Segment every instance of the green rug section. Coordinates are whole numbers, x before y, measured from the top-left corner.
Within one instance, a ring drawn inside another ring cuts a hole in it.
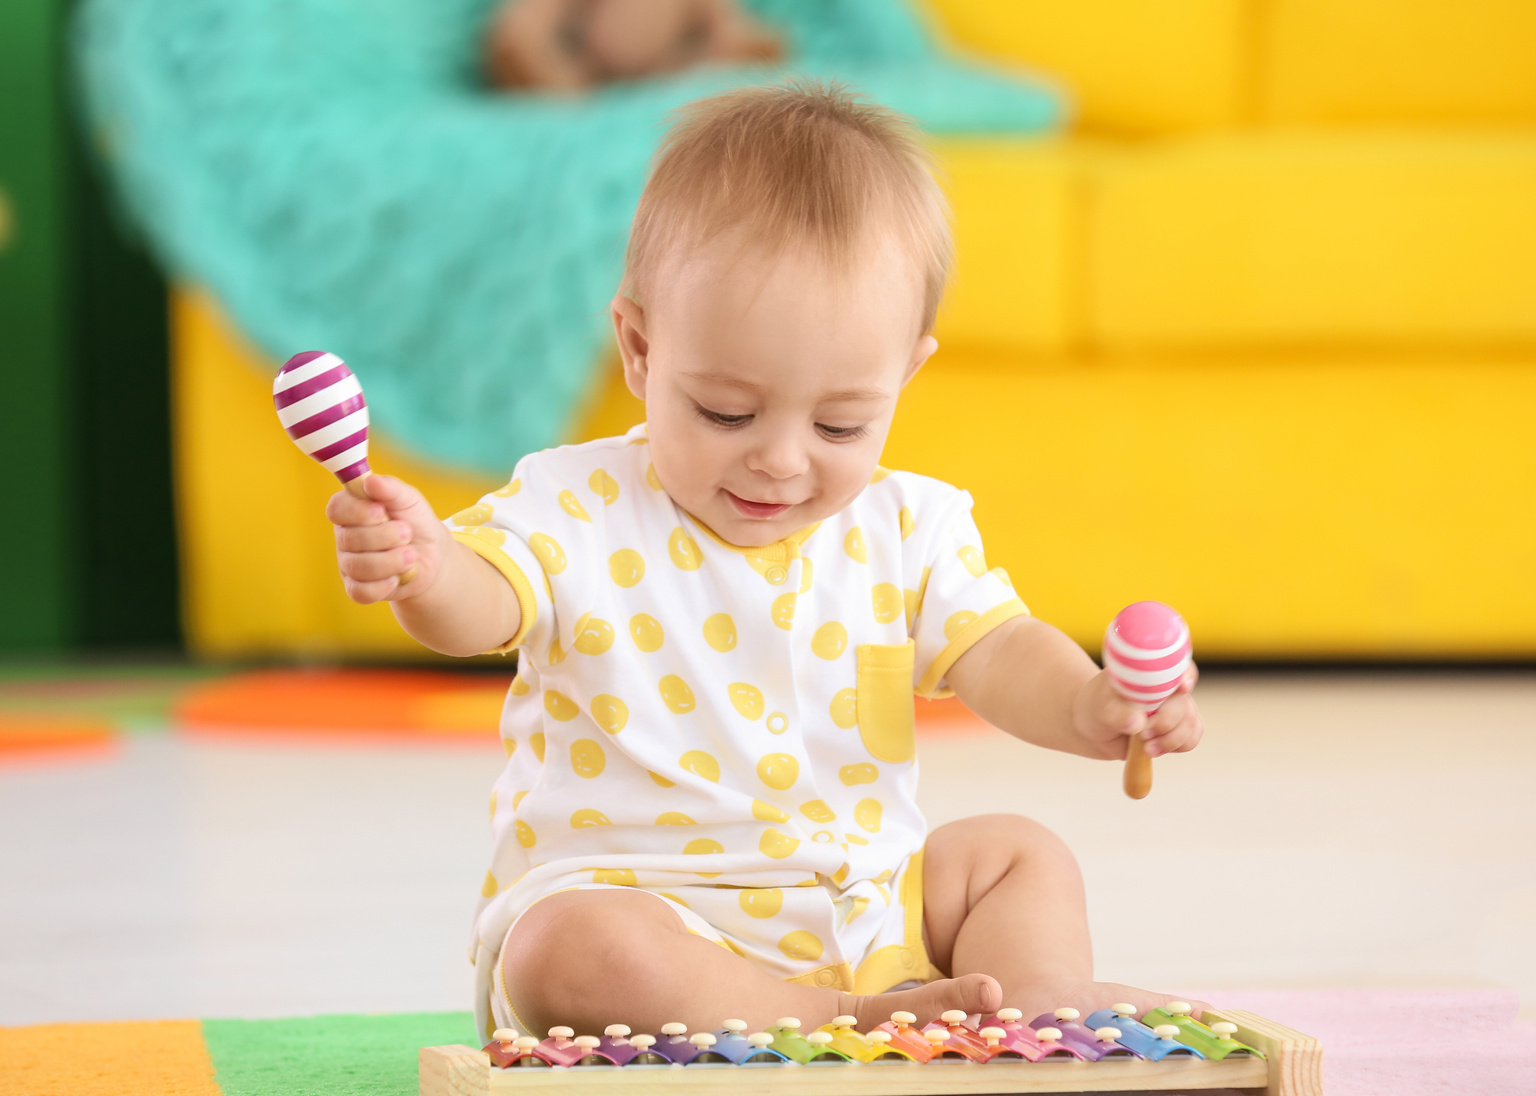
[[[374,1015],[343,1015],[265,1020],[203,1020],[203,1034],[224,1096],[415,1096],[418,1091],[417,1054],[422,1046],[462,1043],[479,1045],[474,1036],[473,1013],[461,1012]]]

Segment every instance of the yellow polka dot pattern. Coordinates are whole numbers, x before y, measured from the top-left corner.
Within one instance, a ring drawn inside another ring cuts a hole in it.
[[[957,553],[967,571],[974,577],[979,577],[987,571],[987,567],[983,553],[977,546],[967,545],[960,548]]]
[[[521,482],[519,478],[514,478],[506,485],[492,492],[495,497],[508,498],[517,494],[521,488]]]
[[[570,745],[570,759],[573,772],[579,777],[590,779],[597,777],[605,770],[606,758],[603,750],[598,742],[590,739],[578,739]]]
[[[855,526],[845,534],[843,545],[845,553],[852,559],[859,563],[865,564],[869,561],[861,527]]]
[[[489,800],[489,815],[493,820],[495,815],[498,801],[498,793],[493,791]]]
[[[731,702],[736,711],[744,718],[751,720],[759,719],[764,713],[764,698],[762,692],[750,684],[737,682],[729,685],[727,691]]]
[[[506,758],[511,758],[517,747],[517,741],[513,738],[503,738],[502,741]]]
[[[564,722],[574,719],[579,713],[579,708],[573,700],[558,691],[550,689],[545,691],[544,700],[546,711],[555,719]],[[542,760],[542,747],[540,747],[541,758]]]
[[[754,798],[752,802],[752,811],[753,817],[761,821],[780,822],[788,822],[790,817],[788,813],[777,807],[760,800]]]
[[[480,503],[453,514],[449,520],[457,525],[466,526],[480,526],[493,516],[493,510],[490,504]]]
[[[788,719],[782,712],[774,712],[767,717],[766,726],[769,731],[774,734],[783,734],[788,728]]]
[[[809,592],[812,585],[813,569],[813,563],[811,559],[802,557],[800,561],[802,570],[801,573],[801,583],[798,592],[803,594]]]
[[[843,729],[851,729],[857,725],[857,690],[851,687],[839,690],[834,696],[830,705],[830,715],[835,725]]]
[[[631,617],[629,624],[630,635],[637,648],[644,653],[653,653],[663,647],[664,631],[659,622],[648,614],[640,613]]]
[[[911,509],[903,505],[899,512],[900,534],[902,540],[907,539],[915,529],[915,519]]]
[[[841,623],[834,621],[822,625],[816,630],[811,643],[812,652],[818,657],[829,661],[837,659],[846,651],[848,643],[848,634],[846,629]]]
[[[890,623],[901,617],[904,607],[902,591],[892,583],[880,583],[872,587],[872,603],[874,619],[881,624]]]
[[[875,765],[868,763],[858,763],[840,767],[839,772],[839,779],[845,786],[854,786],[878,781],[878,770]]]
[[[712,782],[718,783],[720,776],[720,767],[718,761],[710,754],[701,750],[691,750],[684,753],[679,760],[679,765],[682,769]]]
[[[815,934],[807,930],[795,930],[782,937],[778,943],[779,950],[788,958],[807,961],[819,959],[824,952],[823,943]]]
[[[530,736],[530,745],[538,761],[542,764],[545,756],[545,735],[541,732],[536,732]]]
[[[614,640],[614,630],[609,623],[585,613],[577,622],[574,649],[579,653],[591,656],[601,655],[610,649]]]
[[[856,823],[865,830],[872,833],[878,833],[881,827],[882,807],[880,802],[872,798],[867,798],[859,801],[854,810],[854,818]]]
[[[569,821],[572,828],[583,828],[611,824],[609,819],[600,811],[590,808],[584,808],[573,812]]]
[[[759,842],[759,849],[764,855],[777,859],[783,859],[792,855],[800,844],[799,840],[771,827],[764,832]]]
[[[691,689],[685,681],[676,674],[663,676],[658,685],[660,694],[668,709],[677,714],[686,714],[693,711],[696,705],[695,697]]]
[[[560,545],[554,538],[543,533],[536,532],[530,535],[528,542],[531,550],[539,561],[546,574],[557,575],[563,572],[567,565],[566,555]]]
[[[961,610],[951,615],[946,621],[944,627],[945,638],[951,642],[955,641],[964,630],[980,616],[976,613],[968,610]]]
[[[620,492],[619,483],[602,468],[597,468],[588,479],[588,485],[592,491],[601,497],[605,505],[610,505],[618,499]]]
[[[560,664],[566,658],[566,652],[561,644],[558,635],[552,641],[548,653],[547,660],[551,666]]]
[[[623,886],[637,886],[637,878],[634,871],[630,869],[600,869],[593,869],[593,883]]]
[[[661,787],[666,788],[675,786],[675,782],[652,771],[648,774],[654,783]]]
[[[616,734],[626,727],[629,712],[628,707],[620,697],[607,694],[599,694],[592,699],[591,714],[595,722],[607,733]]]
[[[648,485],[655,491],[662,491],[663,487],[655,471],[654,463],[648,463],[646,473],[646,480]]]
[[[799,763],[793,756],[783,753],[771,753],[761,756],[757,766],[757,774],[762,783],[771,788],[780,791],[787,790],[797,781],[799,772]]]
[[[688,571],[697,570],[702,564],[702,554],[696,541],[678,526],[672,532],[668,541],[668,549],[671,560],[678,568]]]
[[[664,812],[655,818],[655,825],[693,825],[697,824],[694,819],[680,812]]]
[[[504,545],[507,536],[502,530],[482,525],[468,527],[462,531],[495,547],[500,547]]]
[[[728,613],[718,613],[710,616],[703,622],[703,636],[708,645],[717,652],[725,653],[735,648],[737,641],[737,634],[734,622]]]
[[[641,581],[645,572],[645,563],[640,553],[632,549],[620,549],[612,554],[609,559],[609,572],[612,579],[619,587],[632,588]]]
[[[724,848],[718,841],[708,838],[697,838],[687,843],[684,847],[683,852],[690,855],[698,855],[719,854],[724,852]]]
[[[581,521],[590,523],[590,518],[586,511],[574,494],[569,490],[562,490],[558,496],[558,502],[560,506],[567,514]]]
[[[490,898],[495,896],[499,890],[499,886],[495,876],[492,872],[488,871],[483,881],[480,893],[483,897]]]
[[[530,687],[527,683],[520,675],[513,679],[510,689],[511,694],[515,696],[520,696],[525,695],[530,691]]]
[[[743,912],[752,917],[762,919],[773,917],[780,912],[783,902],[783,890],[776,888],[759,889],[745,888],[738,892],[738,902]]]
[[[824,823],[835,820],[836,815],[832,808],[822,799],[815,799],[801,805],[800,810],[803,815],[811,821]]]
[[[780,595],[773,600],[771,608],[771,616],[775,625],[784,630],[792,630],[797,595],[793,592]]]
[[[516,811],[524,797],[528,794],[528,790],[521,790],[514,793],[512,802],[514,811]]]
[[[536,843],[536,836],[531,826],[522,819],[515,822],[515,830],[518,841],[524,848],[532,848]]]

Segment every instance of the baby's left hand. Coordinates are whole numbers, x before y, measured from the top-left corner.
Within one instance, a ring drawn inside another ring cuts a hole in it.
[[[1193,750],[1203,736],[1203,723],[1191,693],[1199,672],[1192,664],[1179,687],[1151,716],[1118,695],[1106,673],[1101,671],[1085,683],[1076,696],[1073,707],[1074,726],[1078,733],[1108,758],[1124,758],[1129,736],[1143,734],[1148,757]]]

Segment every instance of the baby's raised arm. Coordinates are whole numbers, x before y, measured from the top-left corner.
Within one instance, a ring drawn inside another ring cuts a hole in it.
[[[1177,691],[1150,717],[1116,693],[1109,679],[1074,641],[1051,625],[1030,616],[1018,616],[1002,623],[962,655],[946,674],[950,687],[977,715],[1014,736],[1045,747],[1099,759],[1124,759],[1129,735],[1142,733],[1150,756],[1194,749],[1204,728],[1190,692],[1197,677],[1193,667]]]
[[[362,605],[387,600],[401,626],[424,646],[447,655],[466,656],[491,650],[517,634],[522,613],[512,588],[496,568],[451,536],[419,491],[395,477],[371,475],[364,482],[367,500],[339,490],[328,502],[326,513],[335,526],[338,565],[348,597]],[[416,574],[405,583],[401,580],[414,566]]]

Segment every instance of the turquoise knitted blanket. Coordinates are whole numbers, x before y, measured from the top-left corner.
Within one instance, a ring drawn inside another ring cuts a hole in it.
[[[477,76],[480,30],[494,0],[83,0],[72,31],[87,118],[130,213],[172,275],[206,286],[275,363],[304,348],[328,348],[348,360],[364,381],[374,423],[420,456],[503,476],[520,455],[559,442],[610,336],[605,307],[618,283],[627,228],[669,109],[714,90],[777,76],[760,69],[713,70],[607,88],[580,100],[489,93]],[[839,77],[937,133],[1021,133],[1052,127],[1063,114],[1058,94],[1021,74],[958,60],[934,46],[919,18],[900,0],[748,0],[748,6],[786,37],[793,71]]]

